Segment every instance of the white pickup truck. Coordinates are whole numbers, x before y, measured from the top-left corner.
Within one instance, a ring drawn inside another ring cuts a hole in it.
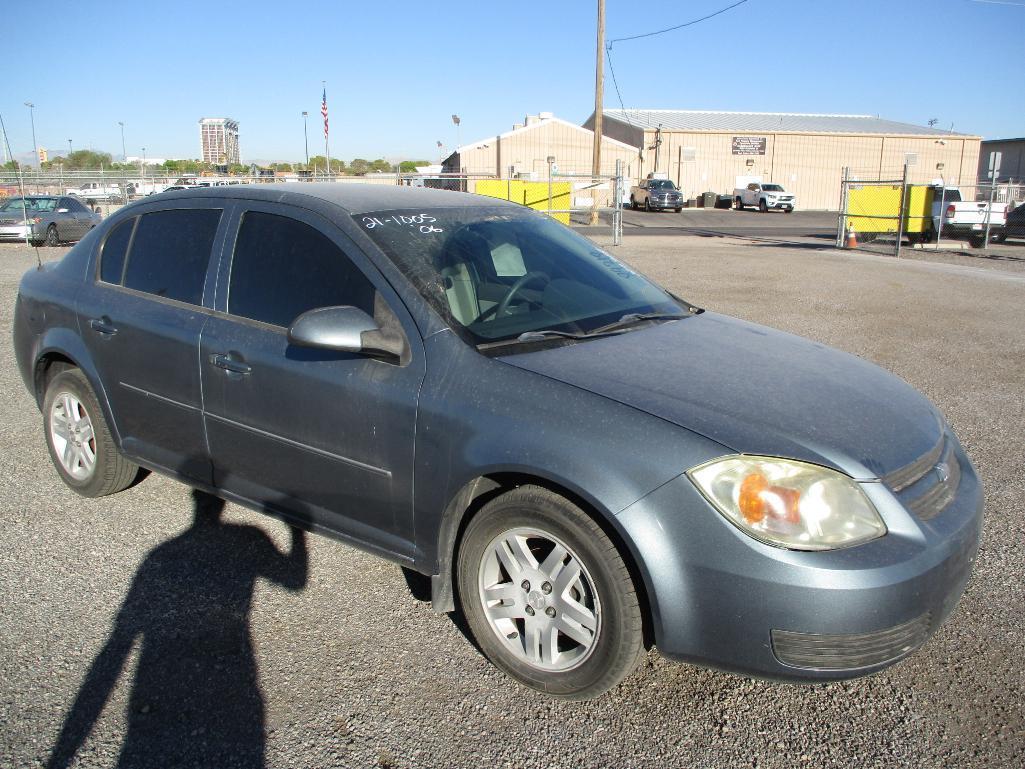
[[[780,184],[753,182],[744,187],[735,188],[733,193],[735,209],[742,210],[748,206],[757,206],[760,211],[766,212],[772,209],[780,209],[790,214],[796,206],[796,197],[789,193],[788,194]]]
[[[988,223],[991,241],[1000,239],[1004,233],[1005,229],[1008,204],[1001,202],[991,203],[987,200],[975,201],[962,200],[960,189],[955,187],[940,188],[936,187],[933,191],[932,213],[933,231],[929,240],[935,239],[935,233],[942,223],[941,235],[945,238],[967,240],[974,246],[981,246],[985,238]]]
[[[125,197],[119,185],[115,184],[106,184],[93,182],[83,184],[77,188],[68,188],[64,194],[73,195],[87,202],[98,202],[121,201]]]

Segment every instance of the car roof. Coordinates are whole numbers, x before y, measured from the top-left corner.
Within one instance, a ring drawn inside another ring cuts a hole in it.
[[[242,199],[289,203],[308,206],[312,199],[336,205],[354,214],[396,209],[454,207],[487,207],[504,206],[520,209],[519,205],[495,198],[455,191],[370,183],[302,183],[289,183],[231,185],[175,190],[161,194],[168,199],[212,197],[226,199]]]

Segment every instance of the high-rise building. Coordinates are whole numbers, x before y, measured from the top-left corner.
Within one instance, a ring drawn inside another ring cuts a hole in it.
[[[229,118],[202,118],[199,122],[200,128],[202,157],[203,161],[214,164],[240,164],[239,139],[239,126],[238,122]]]

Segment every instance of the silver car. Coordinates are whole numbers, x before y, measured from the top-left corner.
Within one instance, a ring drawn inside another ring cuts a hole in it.
[[[102,216],[90,210],[85,204],[71,196],[54,196],[34,195],[21,197],[12,197],[0,205],[0,241],[28,241],[35,245],[56,246],[63,242],[77,241],[102,220]]]

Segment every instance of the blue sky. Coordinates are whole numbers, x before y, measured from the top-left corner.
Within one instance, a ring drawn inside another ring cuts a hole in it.
[[[550,111],[567,120],[583,123],[593,109],[596,0],[521,0],[517,2],[427,1],[283,3],[279,1],[73,2],[57,0],[46,14],[45,32],[27,16],[17,22],[35,33],[8,36],[4,45],[9,71],[22,64],[23,79],[4,77],[0,108],[16,156],[32,151],[28,101],[34,101],[37,142],[55,152],[88,147],[121,156],[120,121],[124,121],[127,154],[154,157],[195,157],[199,155],[198,118],[224,115],[240,121],[243,160],[301,160],[304,152],[302,110],[309,111],[310,154],[324,151],[320,113],[321,80],[327,80],[333,157],[437,158],[439,139],[448,153],[458,140],[450,115],[460,114],[463,143],[507,130],[527,113]],[[643,40],[614,43],[611,56],[623,100],[627,108],[859,113],[921,124],[934,117],[944,127],[989,138],[1025,137],[1025,0],[749,0],[746,4],[696,26]],[[711,13],[736,0],[607,0],[607,39],[649,32]],[[621,106],[606,66],[605,106]]]

